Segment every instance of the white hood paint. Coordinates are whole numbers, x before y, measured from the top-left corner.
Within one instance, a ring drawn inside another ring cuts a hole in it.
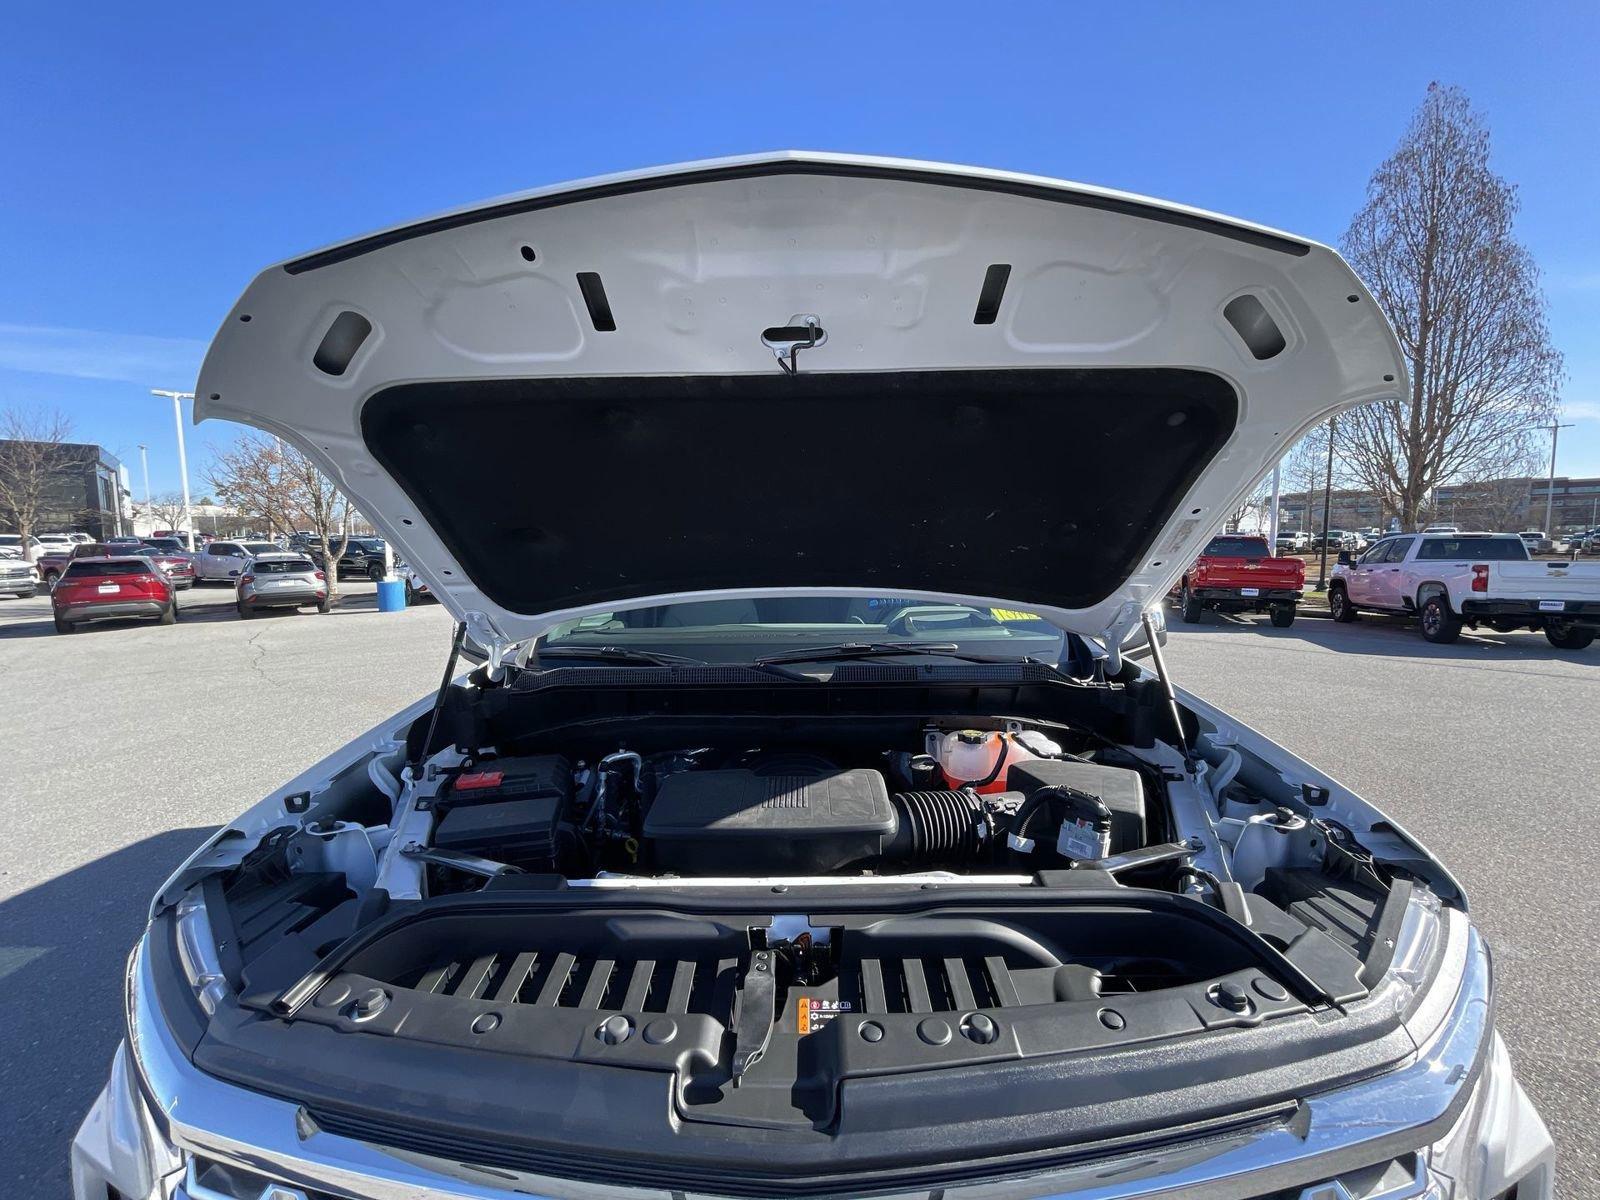
[[[815,312],[830,336],[798,359],[802,373],[1031,368],[1176,368],[1212,372],[1239,393],[1239,426],[1164,522],[1146,554],[1110,596],[1086,609],[919,589],[929,599],[1040,611],[1059,626],[1118,645],[1143,608],[1161,598],[1208,538],[1299,435],[1331,414],[1401,392],[1406,376],[1397,341],[1368,292],[1334,250],[1257,226],[1105,189],[989,170],[843,155],[779,153],[669,167],[536,190],[387,231],[262,271],[229,314],[208,352],[197,388],[195,419],[231,418],[289,438],[333,477],[480,642],[513,642],[588,613],[695,599],[841,593],[852,589],[761,586],[634,596],[542,612],[515,612],[495,603],[471,578],[362,439],[361,406],[377,392],[396,383],[551,377],[774,374],[779,368],[760,331]],[[1248,292],[1267,308],[1287,346],[1259,361],[1223,315],[1229,301]],[[331,376],[312,362],[331,325],[344,311],[360,314],[372,328],[342,374]],[[1013,267],[996,323],[974,324],[978,288],[991,262]],[[619,318],[616,332],[595,331],[575,277],[597,271]],[[1004,471],[1004,446],[976,449],[987,470]],[[560,453],[560,429],[528,455]],[[859,594],[883,595],[895,581],[876,579]],[[440,471],[472,470],[472,463],[450,461]]]

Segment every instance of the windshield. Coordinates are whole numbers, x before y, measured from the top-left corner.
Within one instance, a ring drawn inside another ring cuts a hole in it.
[[[243,548],[246,553],[252,555],[275,552],[280,551],[280,547],[272,543],[264,542],[243,543]]]
[[[607,647],[675,655],[715,663],[746,663],[771,655],[851,644],[905,644],[913,653],[918,645],[954,646],[961,652],[1010,659],[1032,658],[1055,664],[1062,656],[1064,633],[1033,613],[1004,609],[971,607],[905,597],[838,596],[814,597],[767,596],[748,599],[683,602],[594,615],[560,625],[535,643],[534,655],[555,657],[566,648]]]
[[[257,575],[274,574],[286,574],[312,572],[315,568],[312,563],[306,560],[273,560],[263,561],[257,560],[250,569]]]

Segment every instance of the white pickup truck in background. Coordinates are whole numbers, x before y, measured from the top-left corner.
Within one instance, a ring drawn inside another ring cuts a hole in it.
[[[1580,650],[1589,646],[1600,632],[1600,564],[1557,560],[1533,561],[1518,534],[1455,533],[1388,536],[1358,557],[1342,552],[1329,585],[1329,604],[1334,621],[1351,622],[1361,610],[1417,614],[1424,639],[1437,643],[1455,642],[1462,628],[1483,625],[1502,633],[1525,629],[1544,632],[1550,643],[1560,649]]]

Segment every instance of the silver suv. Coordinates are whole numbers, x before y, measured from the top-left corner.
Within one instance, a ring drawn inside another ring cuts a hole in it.
[[[324,572],[305,556],[291,553],[262,553],[251,559],[237,583],[237,608],[240,618],[249,619],[261,608],[314,606],[325,614],[330,608],[328,587]]]

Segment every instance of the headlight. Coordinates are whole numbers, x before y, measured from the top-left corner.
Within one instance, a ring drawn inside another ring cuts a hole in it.
[[[208,1016],[214,1014],[221,1000],[228,992],[228,983],[222,970],[216,944],[203,898],[197,890],[184,897],[176,909],[176,926],[178,954],[187,978],[202,1008]]]

